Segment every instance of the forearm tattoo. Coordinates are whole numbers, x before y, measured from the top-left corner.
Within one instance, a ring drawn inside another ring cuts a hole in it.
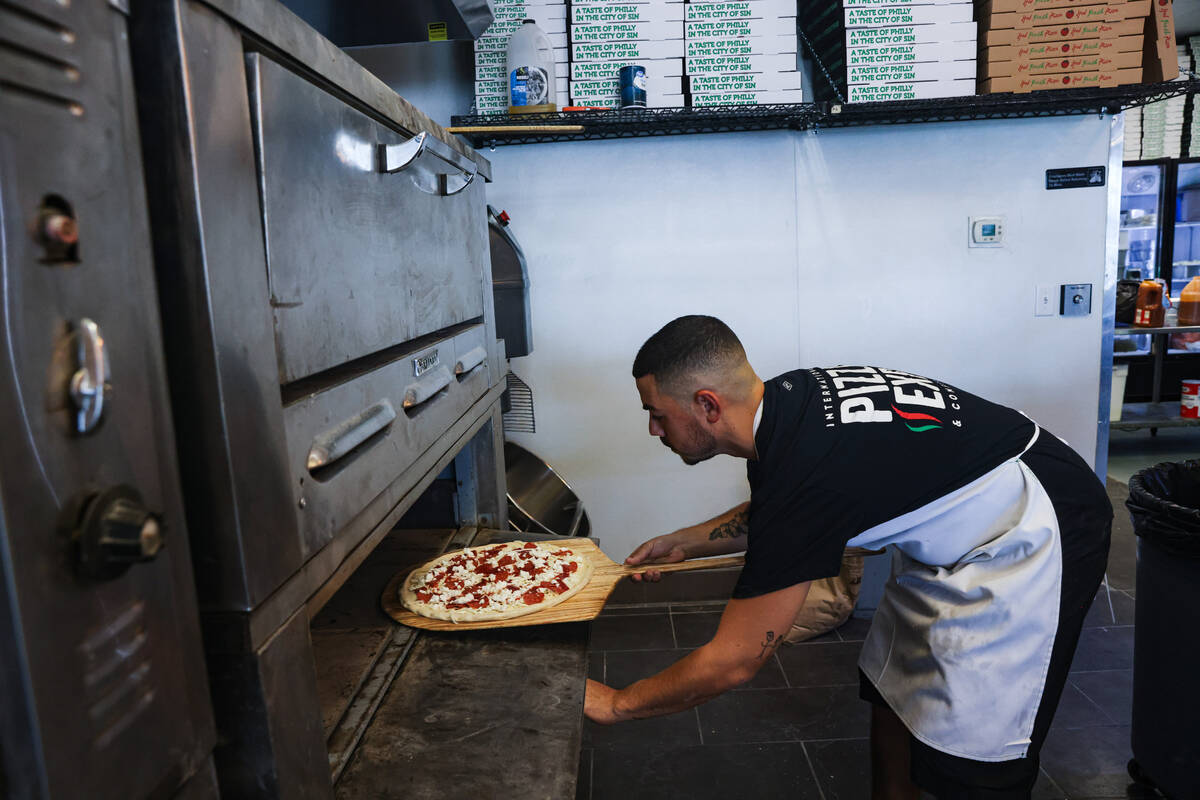
[[[714,528],[710,533],[709,538],[713,541],[724,538],[737,538],[746,535],[748,531],[748,513],[743,511],[736,514],[728,521]]]
[[[769,656],[782,644],[784,637],[781,635],[776,635],[774,631],[769,631],[765,632],[764,640],[761,644],[762,649],[760,652],[759,659],[763,659]]]

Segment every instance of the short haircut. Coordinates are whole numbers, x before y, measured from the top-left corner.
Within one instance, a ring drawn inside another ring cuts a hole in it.
[[[650,337],[639,350],[633,364],[632,373],[635,379],[653,374],[658,385],[673,394],[690,391],[690,387],[682,385],[685,378],[708,372],[732,370],[747,360],[744,348],[735,334],[725,323],[714,317],[702,315],[688,315],[672,320]]]

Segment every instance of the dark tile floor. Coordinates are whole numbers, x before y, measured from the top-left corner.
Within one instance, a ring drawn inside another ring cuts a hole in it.
[[[869,707],[858,699],[856,659],[870,620],[851,619],[844,627],[809,642],[783,646],[750,684],[694,709],[671,716],[605,727],[586,724],[576,797],[581,800],[776,798],[842,800],[869,799]],[[1110,592],[1102,587],[1087,619],[1068,682],[1042,756],[1042,772],[1033,796],[1042,800],[1144,797],[1128,780],[1134,595],[1134,538],[1124,506],[1125,485],[1110,480],[1109,491],[1117,511],[1108,575]],[[709,639],[715,630],[723,603],[717,602],[641,604],[610,605],[592,625],[590,676],[619,688],[658,671]]]

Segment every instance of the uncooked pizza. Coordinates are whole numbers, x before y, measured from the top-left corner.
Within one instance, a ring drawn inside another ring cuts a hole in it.
[[[413,613],[426,617],[457,622],[474,622],[511,619],[555,606],[579,592],[591,577],[592,565],[585,557],[570,548],[547,542],[511,542],[464,549],[447,554],[412,572],[403,583],[400,593],[402,604]]]

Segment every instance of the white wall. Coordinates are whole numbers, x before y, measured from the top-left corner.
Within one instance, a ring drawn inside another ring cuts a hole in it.
[[[771,132],[502,147],[487,153],[495,169],[488,202],[507,210],[530,264],[534,354],[513,361],[513,370],[532,386],[538,432],[511,437],[551,463],[582,497],[604,551],[618,560],[642,540],[718,513],[747,497],[744,462],[723,456],[690,469],[649,435],[629,369],[637,348],[654,330],[681,313],[709,313],[721,317],[740,335],[759,374],[766,377],[800,366],[864,361],[923,372],[1024,410],[1068,440],[1091,461],[1096,443],[1106,196],[1105,189],[1044,190],[1045,168],[1108,164],[1110,118],[1094,117],[878,127],[800,133]],[[1036,284],[1093,283],[1097,290],[1091,317],[1077,320],[1033,317]],[[1005,214],[1008,245],[1000,250],[967,250],[967,215]]]

